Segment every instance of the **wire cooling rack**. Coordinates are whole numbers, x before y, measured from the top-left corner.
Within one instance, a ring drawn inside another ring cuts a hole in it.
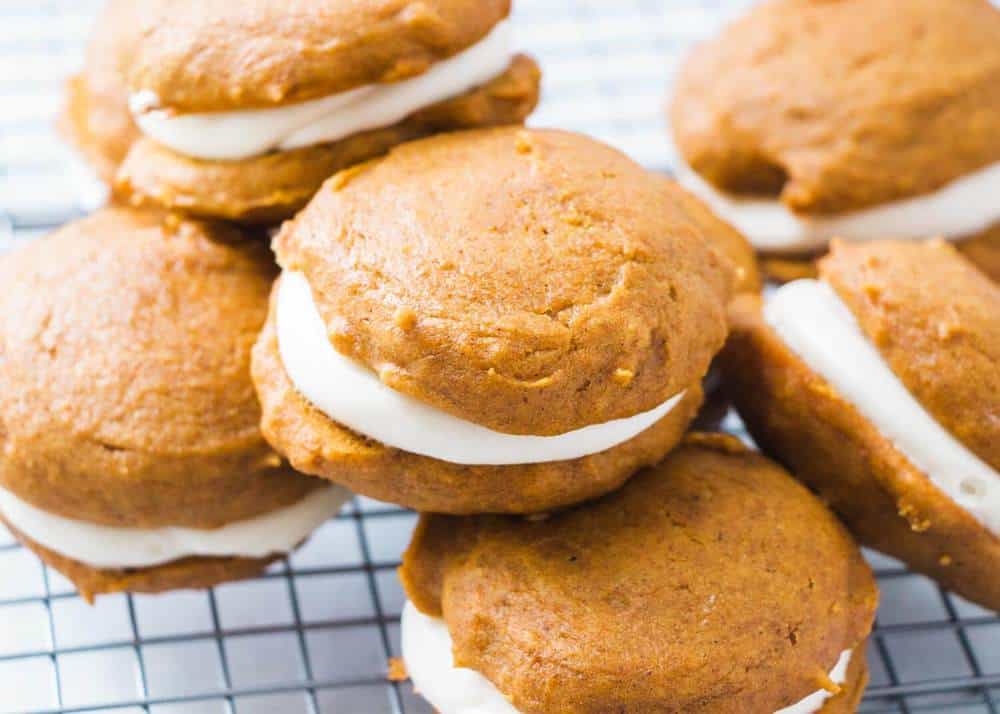
[[[157,596],[109,596],[88,607],[59,574],[43,566],[0,528],[0,713],[96,712],[169,714],[428,713],[408,684],[387,681],[387,659],[399,655],[398,620],[404,598],[394,570],[415,521],[413,513],[358,498],[286,562],[277,564],[256,580],[225,585],[208,592],[180,592]],[[520,44],[541,60],[546,74],[543,102],[532,123],[581,130],[618,146],[651,168],[668,171],[673,160],[663,129],[663,98],[679,53],[748,3],[717,0],[520,0],[516,15]],[[0,251],[44,233],[80,213],[79,188],[65,149],[52,136],[51,120],[58,105],[61,79],[75,67],[96,2],[0,0]],[[879,575],[883,601],[869,654],[873,676],[862,712],[937,712],[991,714],[1000,713],[1000,618],[944,592],[885,557],[868,554]],[[723,423],[730,431],[743,432],[732,414]]]

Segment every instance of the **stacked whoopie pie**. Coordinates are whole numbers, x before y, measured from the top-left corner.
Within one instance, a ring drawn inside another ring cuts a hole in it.
[[[98,167],[104,178],[114,173],[117,193],[133,202],[247,223],[276,223],[293,215],[332,173],[383,152],[395,144],[439,131],[522,122],[537,103],[540,74],[532,58],[513,53],[509,0],[426,0],[422,2],[350,0],[319,2],[276,0],[248,3],[223,0],[110,0],[98,22],[83,73],[72,81],[63,123],[64,131]]]
[[[855,0],[772,0],[759,5],[717,37],[697,48],[681,69],[670,108],[674,142],[685,163],[679,180],[743,232],[783,275],[795,266],[774,257],[803,259],[824,250],[829,239],[918,239],[943,235],[995,280],[1000,280],[1000,60],[1000,9],[988,0]]]
[[[0,260],[0,277],[6,287],[0,294],[0,517],[24,544],[73,581],[85,597],[122,590],[148,592],[210,585],[256,574],[277,557],[288,552],[337,511],[348,496],[347,491],[295,472],[266,444],[259,430],[259,410],[249,373],[250,349],[264,319],[275,269],[263,245],[230,228],[124,208],[110,208],[72,224]]]

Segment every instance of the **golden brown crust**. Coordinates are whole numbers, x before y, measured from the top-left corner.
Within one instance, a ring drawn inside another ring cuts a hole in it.
[[[108,183],[112,181],[118,166],[139,134],[127,106],[127,93],[122,75],[122,70],[130,48],[120,37],[120,28],[130,23],[132,3],[121,0],[110,0],[98,18],[88,43],[83,71],[66,81],[64,104],[57,123],[62,136],[76,147],[102,180]]]
[[[0,417],[0,485],[39,508],[68,517],[115,526],[152,527],[168,525],[211,528],[296,502],[322,482],[297,474],[267,445],[259,431],[260,411],[249,375],[250,351],[267,311],[267,296],[275,271],[265,248],[231,228],[113,207],[71,224],[0,260]]]
[[[670,180],[665,180],[668,190],[675,198],[679,206],[699,227],[702,232],[719,251],[732,262],[737,272],[735,292],[761,292],[762,282],[759,267],[753,247],[742,233],[716,216],[706,205],[675,182]]]
[[[959,240],[955,244],[959,251],[981,271],[995,282],[1000,283],[1000,223],[997,223],[979,234]]]
[[[556,434],[650,410],[702,378],[725,336],[724,308],[733,276],[729,264],[707,244],[698,228],[663,189],[663,182],[612,148],[569,132],[507,127],[442,135],[397,147],[386,157],[333,176],[294,221],[286,223],[273,243],[282,267],[305,273],[336,350],[376,369],[382,381],[394,389],[460,417],[503,432],[539,435]]]
[[[858,243],[832,242],[830,252],[819,264],[821,278],[833,287],[857,319],[863,331],[907,389],[942,426],[995,469],[1000,470],[1000,287],[974,268],[951,245],[944,242],[881,241]]]
[[[658,462],[681,438],[702,401],[702,390],[697,384],[689,389],[687,396],[662,420],[631,440],[602,453],[570,461],[508,466],[463,466],[389,448],[354,433],[323,415],[294,389],[281,363],[277,345],[273,310],[253,351],[252,371],[263,409],[262,430],[266,438],[300,471],[341,483],[357,493],[423,511],[459,514],[491,512],[516,513],[535,513],[562,507],[600,496],[617,488],[641,467]]]
[[[510,12],[510,0],[340,0],[332,3],[307,0],[261,0],[251,3],[211,0],[179,2],[171,0],[144,0],[136,3],[136,22],[121,31],[125,42],[138,41],[127,73],[130,90],[151,90],[159,97],[161,105],[176,111],[201,112],[284,105],[333,94],[367,84],[398,81],[425,72],[431,64],[455,54],[479,41]]]
[[[136,143],[118,174],[118,190],[136,204],[148,203],[203,216],[223,218],[246,223],[276,223],[291,216],[305,205],[325,180],[338,171],[386,152],[395,145],[440,131],[523,122],[535,107],[539,94],[540,72],[536,63],[529,56],[517,55],[505,73],[479,88],[421,110],[395,126],[365,132],[335,142],[274,153],[239,161],[209,161],[185,157],[145,137]]]
[[[37,543],[8,524],[0,516],[0,519],[22,544],[36,554],[42,561],[56,570],[72,582],[84,599],[92,603],[96,595],[122,592],[143,593],[158,593],[179,589],[205,589],[226,582],[254,577],[264,571],[269,564],[278,560],[280,556],[256,559],[232,557],[190,557],[149,568],[111,569],[98,569],[65,557]]]
[[[694,435],[656,467],[637,474],[624,488],[598,501],[536,521],[494,516],[467,518],[423,515],[399,571],[408,595],[419,609],[445,619],[451,632],[456,666],[472,668],[487,677],[525,714],[562,714],[609,711],[712,713],[774,711],[813,693],[843,651],[863,644],[873,623],[877,597],[873,576],[845,530],[823,506],[779,467],[727,435]]]
[[[833,2],[811,0],[776,0],[759,6],[714,39],[695,50],[681,70],[670,112],[675,142],[693,169],[723,190],[777,195],[792,210],[812,214],[844,212],[930,192],[961,176],[1000,160],[1000,11],[986,0],[844,0]]]
[[[721,358],[728,390],[738,410],[757,443],[817,492],[838,512],[861,542],[898,558],[964,596],[993,609],[1000,609],[1000,539],[992,535],[973,517],[938,490],[923,473],[910,464],[855,408],[836,394],[832,387],[795,356],[762,320],[759,299],[741,295],[730,307],[732,333]]]

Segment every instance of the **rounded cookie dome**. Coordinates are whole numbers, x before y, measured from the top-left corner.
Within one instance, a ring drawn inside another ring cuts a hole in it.
[[[582,136],[560,131],[502,128],[445,135],[407,144],[376,160],[334,176],[292,223],[287,223],[274,244],[283,268],[305,274],[334,348],[375,370],[385,385],[472,422],[511,434],[553,435],[652,409],[700,380],[726,336],[725,307],[733,279],[732,265],[705,241],[701,229],[661,181],[614,149]]]
[[[160,106],[183,112],[204,112],[291,104],[349,90],[363,85],[396,81],[424,72],[432,63],[455,54],[481,39],[510,12],[510,0],[381,0],[259,0],[250,4],[223,0],[143,0],[135,4],[137,19],[127,34],[139,38],[127,77],[130,90],[153,92]]]
[[[0,366],[0,485],[38,508],[62,516],[110,526],[144,528],[167,526],[213,528],[292,504],[317,487],[318,482],[294,472],[265,442],[259,430],[260,410],[249,374],[250,350],[266,315],[268,291],[276,271],[264,247],[232,228],[121,208],[110,208],[70,224],[0,260]]]
[[[454,665],[481,673],[523,714],[621,711],[774,712],[814,694],[843,653],[853,652],[838,706],[845,711],[859,700],[864,679],[864,645],[873,621],[877,598],[874,578],[845,529],[821,503],[777,465],[748,450],[732,437],[693,435],[658,466],[641,472],[618,492],[541,521],[491,516],[461,518],[423,515],[400,572],[408,596],[421,612],[443,618],[453,642]]]

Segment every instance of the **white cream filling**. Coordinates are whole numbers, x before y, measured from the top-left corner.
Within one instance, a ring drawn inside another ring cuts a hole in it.
[[[150,90],[139,90],[130,97],[129,106],[137,124],[143,133],[178,153],[195,158],[214,160],[240,160],[277,150],[286,150],[335,141],[365,131],[393,125],[421,109],[461,94],[502,74],[508,66],[512,55],[513,29],[510,19],[499,23],[480,41],[459,53],[434,64],[423,74],[393,83],[368,85],[329,96],[290,105],[271,108],[187,114],[175,114],[161,107],[158,96]]]
[[[813,249],[824,245],[833,237],[851,240],[894,239],[922,239],[939,236],[956,239],[983,231],[1000,220],[1000,163],[996,163],[957,179],[933,192],[852,212],[820,217],[796,215],[777,200],[739,197],[719,191],[687,166],[679,165],[677,175],[680,183],[710,206],[715,213],[741,231],[759,251],[789,251]]]
[[[971,451],[939,424],[909,392],[863,333],[852,313],[828,284],[814,280],[801,280],[787,284],[775,292],[764,308],[764,318],[789,348],[851,404],[917,468],[924,472],[936,487],[980,522],[989,531],[1000,536],[1000,474]]]
[[[411,602],[407,601],[401,618],[401,641],[402,653],[408,674],[416,690],[441,714],[520,714],[487,677],[473,670],[454,666],[451,637],[445,622],[441,619],[425,615],[417,610]],[[780,710],[774,714],[815,714],[833,694],[825,690],[818,690],[794,704]],[[845,683],[852,650],[845,650],[829,675],[831,680],[840,685]]]
[[[0,488],[0,513],[15,528],[37,543],[66,557],[96,568],[116,569],[151,567],[190,556],[260,558],[289,552],[324,522],[336,514],[350,497],[350,492],[340,486],[330,485],[317,489],[295,504],[265,514],[212,529],[166,527],[149,529],[113,527],[67,518],[42,510],[23,501],[7,490]]]
[[[453,463],[471,465],[506,465],[570,460],[607,450],[636,436],[664,417],[683,397],[684,391],[652,409],[634,416],[588,426],[556,436],[511,435],[499,432],[454,416],[394,390],[381,382],[375,373],[336,351],[329,341],[325,324],[315,304],[309,284],[302,273],[284,271],[277,298],[276,319],[279,353],[288,378],[302,395],[329,418],[361,434],[391,447]]]
[[[779,710],[774,714],[813,714],[821,710],[827,700],[835,695],[823,688],[811,694],[792,705]],[[838,685],[842,685],[846,682],[848,669],[853,652],[852,650],[844,650],[839,657],[834,667],[829,673],[829,680]]]

